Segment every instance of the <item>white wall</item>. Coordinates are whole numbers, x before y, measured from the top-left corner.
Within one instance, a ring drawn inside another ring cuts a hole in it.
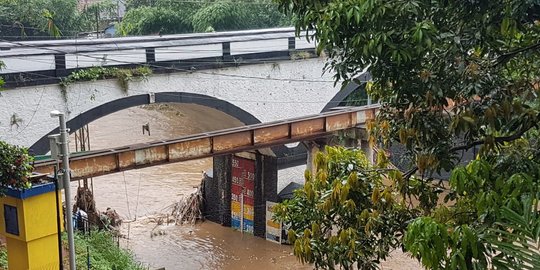
[[[250,113],[261,121],[266,122],[319,113],[339,90],[339,86],[335,89],[330,73],[321,77],[324,59],[311,59],[252,65],[212,70],[204,70],[191,73],[177,73],[150,75],[147,81],[130,81],[128,95],[136,95],[172,91],[202,94],[228,101]],[[57,126],[59,121],[50,117],[49,112],[56,109],[68,112],[68,118],[72,118],[97,106],[127,96],[119,87],[116,79],[74,83],[68,87],[67,102],[64,102],[60,87],[56,84],[12,89],[0,92],[0,140],[19,145],[30,146]],[[119,138],[118,146],[124,145]],[[12,124],[13,120],[19,124]]]

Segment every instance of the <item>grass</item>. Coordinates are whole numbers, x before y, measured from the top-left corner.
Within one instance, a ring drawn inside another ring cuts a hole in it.
[[[76,258],[77,269],[88,269],[87,262],[88,255],[87,246],[90,255],[91,269],[96,270],[144,270],[149,269],[135,260],[133,254],[126,250],[119,248],[113,240],[112,236],[109,232],[101,231],[92,231],[90,235],[86,235],[75,233]],[[0,269],[8,269],[7,250],[5,246],[0,246]],[[65,233],[63,236],[64,247],[67,247],[67,237]],[[63,259],[67,264],[67,257]]]
[[[144,270],[148,269],[140,263],[136,261],[132,253],[126,250],[119,248],[114,241],[112,236],[109,232],[103,231],[92,231],[89,235],[85,235],[77,233],[75,235],[76,257],[77,257],[76,262],[78,269],[88,269],[87,263],[88,253],[90,257],[91,269],[96,270],[121,270],[125,269],[134,270]],[[65,237],[64,241],[67,242]]]

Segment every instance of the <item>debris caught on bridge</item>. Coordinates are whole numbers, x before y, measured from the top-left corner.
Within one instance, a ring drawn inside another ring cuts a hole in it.
[[[99,215],[99,213],[96,209],[94,197],[92,192],[87,188],[89,187],[81,186],[77,188],[77,193],[75,197],[75,203],[73,206],[73,213],[76,214],[80,210],[84,211],[87,215],[88,219],[88,224],[92,227],[102,227]]]
[[[202,212],[201,212],[203,200],[203,183],[201,180],[201,184],[197,187],[195,191],[187,196],[183,196],[178,202],[174,203],[166,208],[166,214],[160,215],[160,220],[158,221],[158,225],[164,223],[163,219],[167,224],[172,223],[176,225],[191,224],[195,224],[198,220],[202,220],[203,218]]]
[[[119,229],[122,222],[121,218],[118,214],[114,209],[109,208],[104,212],[100,212],[96,209],[96,205],[93,194],[91,190],[84,186],[80,186],[77,190],[74,207],[74,214],[78,214],[82,210],[87,216],[87,220],[77,220],[77,227],[81,229],[97,228],[111,231],[114,234],[119,234]],[[87,225],[82,223],[87,222]],[[80,215],[74,215],[78,217]]]

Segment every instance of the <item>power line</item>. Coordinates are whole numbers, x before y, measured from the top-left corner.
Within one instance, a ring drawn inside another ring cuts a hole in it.
[[[265,77],[249,76],[245,75],[227,74],[211,72],[200,71],[195,69],[184,69],[172,67],[168,67],[164,66],[147,63],[141,63],[125,61],[113,59],[108,59],[108,61],[130,65],[140,65],[152,67],[159,69],[163,69],[184,72],[197,73],[209,75],[214,76],[219,76],[236,78],[249,79],[253,79],[275,81],[284,81],[307,82],[320,82],[324,83],[335,82],[330,80],[314,80],[279,78]],[[41,49],[55,52],[63,54],[68,54],[67,52],[55,49],[29,45],[30,44],[23,44],[19,42],[15,42],[2,39],[0,41],[17,45]],[[103,58],[90,55],[86,54],[79,53],[78,55],[99,60],[103,60]]]
[[[266,103],[289,104],[304,104],[308,103],[317,104],[340,103],[343,101],[302,101],[280,100],[264,100],[256,99],[252,100],[240,99],[228,99],[224,101],[227,101],[243,103]],[[21,72],[40,76],[45,78],[56,79],[54,80],[63,79],[60,77],[50,76],[38,73],[28,72]],[[148,94],[149,92],[143,89],[132,88],[130,91],[131,93],[140,94]],[[102,87],[116,90],[119,88],[108,85],[100,84],[95,82],[89,81],[85,82],[92,82],[92,83]],[[168,91],[163,91],[161,92],[155,92],[155,94],[166,95],[174,97],[181,97],[175,94],[165,93]],[[218,97],[206,97],[202,96],[195,99],[210,100],[221,99]],[[352,100],[347,100],[353,102],[359,102],[366,101],[369,99],[356,99]],[[199,80],[205,78],[191,78],[189,79]],[[174,89],[171,89],[171,92],[178,92]],[[184,93],[188,93],[197,94],[192,92],[181,92]],[[281,81],[288,81],[290,80],[284,79]]]
[[[287,82],[295,82],[318,83],[333,83],[336,81],[330,80],[304,79],[284,78],[278,78],[267,76],[268,77],[247,76],[243,75],[227,74],[210,72],[206,72],[189,69],[170,68],[170,70],[176,70],[180,72],[187,73],[197,73],[207,75],[215,76],[226,77],[226,79],[219,79],[220,80],[224,80],[239,81],[236,79],[227,79],[228,77],[233,78],[237,78],[261,80],[265,80]],[[11,70],[20,73],[35,75],[40,77],[53,79],[62,81],[65,77],[51,76],[43,74],[38,73],[35,71],[26,71],[10,68],[6,70]],[[118,66],[90,66],[85,68],[99,67],[104,68],[122,68]],[[49,64],[50,63],[38,60],[30,60],[24,59],[30,62],[43,63]],[[185,80],[192,79],[197,80],[206,79],[210,79],[202,77],[192,78],[186,77]],[[143,63],[136,63],[134,62],[130,65],[149,66]],[[279,63],[277,62],[262,62],[266,64],[271,63]],[[232,62],[227,62],[227,64],[232,64]],[[0,74],[0,76],[5,75],[6,74]],[[206,62],[209,63],[216,63],[214,62]],[[155,67],[162,67],[160,66],[154,66]]]
[[[203,100],[213,100],[220,99],[228,102],[241,103],[258,103],[281,104],[304,104],[308,103],[317,104],[333,104],[338,105],[343,101],[299,101],[283,100],[279,101],[273,100],[252,100],[238,99],[236,100],[224,99],[220,97],[207,97],[201,96],[196,99]],[[41,105],[43,95],[45,90],[43,89],[38,103],[35,108],[32,116],[30,120],[26,124],[24,128],[15,135],[10,136],[12,137],[17,136],[21,133],[29,126]],[[146,95],[150,92],[144,90],[134,89],[137,91],[129,91],[136,94],[141,94]],[[117,90],[117,87],[113,87],[108,85],[98,84],[100,86],[106,88]],[[159,92],[155,94],[167,95],[174,97],[179,97],[178,95],[166,93],[159,93]],[[363,102],[369,99],[356,99],[354,100],[349,100],[352,102]],[[35,74],[37,75],[49,78],[58,78],[37,73]],[[188,91],[184,93],[189,93]]]
[[[22,133],[30,124],[34,118],[41,104],[43,96],[44,96],[45,89],[42,89],[42,91],[40,97],[33,113],[30,119],[23,128],[22,130],[18,131],[16,135],[14,136],[16,137]]]

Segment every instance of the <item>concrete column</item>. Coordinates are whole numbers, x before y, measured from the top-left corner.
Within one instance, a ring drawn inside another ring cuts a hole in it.
[[[310,141],[306,141],[308,142],[304,142],[304,144],[306,148],[307,153],[306,170],[307,170],[311,171],[312,175],[315,175],[316,171],[317,171],[315,159],[317,154],[324,149],[324,143],[320,142]]]
[[[278,181],[277,172],[278,172],[277,165],[277,158],[275,157],[259,154],[257,154],[256,161],[255,201],[254,214],[254,235],[265,238],[266,232],[266,201],[277,202],[277,179]]]
[[[230,226],[231,220],[231,155],[227,155],[223,156],[218,156],[213,158],[213,177],[205,177],[204,198],[204,206],[203,213],[208,220],[218,223],[224,226]]]
[[[375,158],[375,154],[373,148],[369,146],[369,142],[366,140],[364,140],[360,139],[359,141],[358,139],[359,147],[362,151],[363,151],[370,162],[372,164],[374,164]]]
[[[213,175],[206,175],[204,186],[204,204],[203,213],[208,220],[227,226],[231,226],[231,195],[232,173],[232,155],[226,155],[224,156],[214,157],[213,166]],[[266,231],[266,201],[277,202],[277,158],[272,156],[264,155],[258,153],[254,155],[255,161],[255,180],[253,194],[254,198],[253,221],[253,231],[255,236],[265,237]],[[242,157],[253,156],[252,154],[242,156]]]

